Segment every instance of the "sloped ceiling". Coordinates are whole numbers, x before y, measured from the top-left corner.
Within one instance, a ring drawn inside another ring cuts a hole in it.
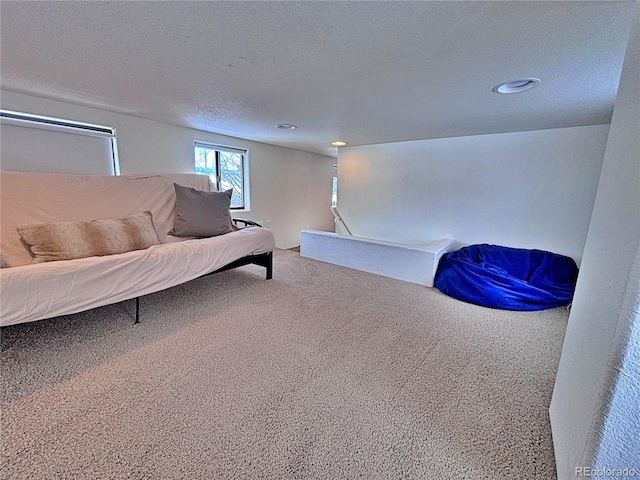
[[[0,1],[1,31],[1,85],[4,89],[333,156],[337,155],[330,142],[341,139],[354,145],[608,123],[611,117],[635,2],[497,2],[325,2],[16,2]],[[491,91],[495,84],[524,77],[540,77],[542,85],[517,95],[498,95]],[[279,123],[296,123],[298,130],[284,132],[273,127]]]

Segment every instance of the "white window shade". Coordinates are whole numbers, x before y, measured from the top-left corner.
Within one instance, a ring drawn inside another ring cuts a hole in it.
[[[3,110],[0,114],[0,170],[39,172],[111,175],[119,173],[114,129],[100,126]]]

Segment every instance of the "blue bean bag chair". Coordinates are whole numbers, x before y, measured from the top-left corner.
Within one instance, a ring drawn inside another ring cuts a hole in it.
[[[493,308],[512,310],[542,310],[566,305],[571,302],[577,279],[578,269],[574,259],[544,251],[511,248],[484,244],[472,245],[444,255],[440,260],[435,279],[435,286],[445,294],[464,301]]]

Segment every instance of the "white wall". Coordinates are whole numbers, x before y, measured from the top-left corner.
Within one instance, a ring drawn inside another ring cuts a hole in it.
[[[608,125],[593,126],[393,143],[344,148],[339,151],[338,172],[338,208],[347,225],[356,236],[420,245],[433,239],[450,238],[464,244],[487,243],[513,247],[542,249],[570,256],[579,261],[584,247],[608,132]]]
[[[636,468],[636,476],[640,476],[640,133],[640,27],[636,17],[636,24],[629,43],[614,111],[592,218],[566,334],[550,409],[551,421],[559,479],[575,478],[575,466],[616,469]]]
[[[188,173],[194,171],[193,148],[195,140],[248,149],[251,212],[238,212],[237,216],[260,221],[271,220],[271,228],[275,235],[278,247],[287,248],[299,245],[299,234],[301,229],[310,228],[322,230],[332,230],[334,226],[330,209],[334,158],[173,125],[36,97],[2,91],[0,101],[3,109],[57,117],[115,127],[120,161],[121,174],[162,173]]]

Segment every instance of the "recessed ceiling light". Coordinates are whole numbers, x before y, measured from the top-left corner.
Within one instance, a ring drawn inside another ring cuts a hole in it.
[[[501,94],[509,94],[522,92],[530,89],[534,87],[542,81],[536,78],[526,78],[507,82],[497,85],[493,88],[493,92]]]
[[[331,142],[331,145],[339,147],[348,145],[346,144],[348,143],[341,141],[333,141],[335,142]]]
[[[296,125],[290,124],[278,124],[277,123],[276,128],[286,130],[294,130],[298,127]]]

